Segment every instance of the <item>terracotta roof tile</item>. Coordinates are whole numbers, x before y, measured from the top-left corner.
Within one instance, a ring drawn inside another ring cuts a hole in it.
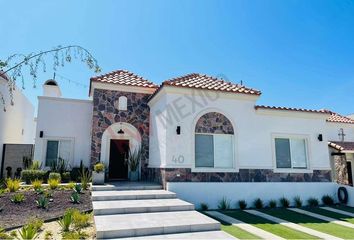
[[[328,114],[330,113],[326,110],[314,110],[299,108],[282,107],[268,106],[261,105],[257,105],[256,104],[255,109],[269,109],[274,110],[291,111],[304,112],[311,113],[315,113]]]
[[[326,111],[330,112],[331,116],[327,119],[328,122],[343,123],[350,124],[354,124],[354,120],[348,117],[343,116],[337,113],[327,110]]]
[[[172,86],[189,88],[202,89],[206,89],[211,90],[228,92],[246,94],[257,95],[261,95],[261,91],[254,89],[245,87],[245,86],[226,81],[213,77],[196,73],[192,73],[187,75],[171,79],[163,82],[163,85],[168,85]]]
[[[91,80],[92,81],[100,82],[105,83],[109,83],[121,85],[132,86],[140,87],[153,88],[157,88],[158,86],[151,82],[137,75],[126,70],[116,70],[118,71],[113,71],[109,73],[98,76],[92,77]]]
[[[333,148],[340,151],[354,151],[354,142],[343,142],[335,141],[331,141],[327,143],[329,144],[328,145]]]

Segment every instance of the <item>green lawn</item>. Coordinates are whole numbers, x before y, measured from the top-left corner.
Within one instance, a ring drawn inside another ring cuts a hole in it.
[[[317,239],[317,238],[313,236],[284,226],[265,219],[248,213],[240,210],[231,210],[229,211],[222,211],[222,213],[239,220],[252,225],[259,228],[284,238],[287,239]]]
[[[325,216],[333,218],[340,220],[349,222],[354,224],[354,218],[353,218],[349,216],[334,212],[319,208],[313,208],[309,209],[303,209],[314,213],[316,213]]]
[[[354,229],[353,229],[336,224],[327,222],[322,220],[305,215],[294,212],[290,210],[284,209],[263,209],[262,212],[291,222],[325,233],[338,237],[346,239],[354,239]]]
[[[250,233],[239,228],[214,217],[207,214],[203,212],[206,215],[212,218],[213,218],[221,223],[221,229],[226,232],[235,237],[239,239],[258,239],[260,238],[256,236],[251,233]]]

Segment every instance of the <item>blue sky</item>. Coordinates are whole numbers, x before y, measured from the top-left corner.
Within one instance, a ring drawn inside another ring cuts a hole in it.
[[[354,113],[354,1],[350,0],[330,1],[326,0],[256,0],[210,1],[206,0],[146,1],[63,1],[1,1],[0,39],[0,60],[14,53],[25,53],[49,49],[57,45],[78,44],[90,50],[98,60],[104,72],[120,69],[126,69],[157,83],[170,78],[194,72],[212,75],[222,75],[234,82],[243,81],[245,85],[261,90],[263,93],[258,103],[268,105],[298,107],[314,109],[326,108],[344,114]],[[89,84],[89,78],[95,74],[78,62],[59,69],[56,73],[83,84],[79,86],[67,80],[57,77],[64,96],[74,98],[88,98],[88,89],[83,86]],[[53,77],[53,70],[41,74],[36,90],[32,88],[31,79],[27,80],[25,93],[36,106],[36,97],[42,93],[41,84],[47,79]]]

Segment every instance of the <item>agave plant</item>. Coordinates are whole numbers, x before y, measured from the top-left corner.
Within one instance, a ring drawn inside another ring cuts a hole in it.
[[[49,200],[45,196],[41,196],[37,201],[36,199],[36,203],[38,208],[47,209]]]
[[[71,210],[67,210],[64,215],[58,222],[61,227],[63,232],[68,232],[70,228],[70,226],[72,223],[73,218],[72,215],[73,215]]]
[[[36,238],[38,235],[38,230],[32,225],[26,225],[22,227],[20,231],[19,229],[19,234],[21,237],[21,239],[31,240]]]
[[[77,192],[73,192],[71,195],[71,202],[75,204],[79,204],[80,202],[80,196]]]
[[[134,172],[137,171],[137,170],[139,166],[142,153],[141,148],[140,146],[133,151],[130,148],[126,157],[125,162],[128,166],[130,170],[130,171]]]

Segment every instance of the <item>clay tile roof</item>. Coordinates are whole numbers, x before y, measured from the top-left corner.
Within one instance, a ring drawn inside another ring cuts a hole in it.
[[[325,111],[327,111],[332,115],[326,120],[329,122],[341,123],[354,124],[354,120],[348,117],[343,116],[337,113],[327,110]]]
[[[340,151],[354,151],[354,142],[343,142],[335,141],[331,141],[327,143],[329,144],[328,145],[333,148]]]
[[[305,112],[310,113],[314,113],[329,114],[329,111],[327,110],[314,110],[299,108],[280,107],[271,106],[257,105],[256,104],[255,109],[268,109],[275,110],[290,111]]]
[[[118,71],[113,71],[109,73],[98,76],[93,77],[89,80],[93,81],[105,83],[109,83],[121,85],[132,86],[140,87],[153,88],[157,88],[158,86],[151,82],[137,75],[126,70],[116,70]]]
[[[260,91],[237,84],[213,77],[196,73],[192,73],[187,75],[171,79],[163,82],[163,85],[167,85],[179,87],[190,88],[210,90],[237,93],[256,95],[261,95]]]

